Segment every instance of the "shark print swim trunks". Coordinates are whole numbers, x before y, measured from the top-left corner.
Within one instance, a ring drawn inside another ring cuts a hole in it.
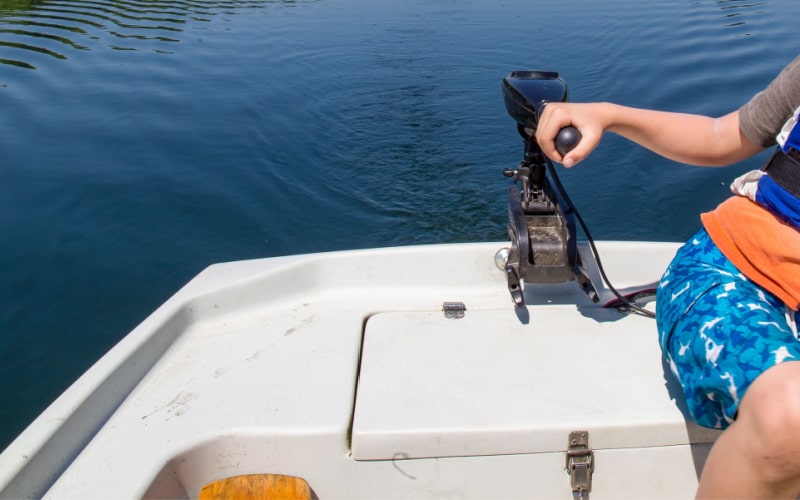
[[[698,424],[708,427],[723,429],[733,422],[740,401],[750,385],[758,376],[772,366],[787,361],[800,360],[800,345],[795,324],[795,312],[785,306],[782,301],[742,275],[718,249],[705,230],[701,230],[679,249],[662,278],[657,291],[656,310],[659,340],[666,360],[683,387],[689,412]]]

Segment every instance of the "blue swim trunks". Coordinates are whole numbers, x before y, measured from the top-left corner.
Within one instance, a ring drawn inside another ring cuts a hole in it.
[[[682,385],[689,411],[699,425],[723,429],[733,422],[740,401],[752,382],[767,369],[785,361],[800,360],[800,342],[797,338],[794,312],[786,307],[782,301],[741,274],[716,246],[702,228],[697,234],[681,247],[666,271],[657,290],[656,311],[659,339],[665,358]]]

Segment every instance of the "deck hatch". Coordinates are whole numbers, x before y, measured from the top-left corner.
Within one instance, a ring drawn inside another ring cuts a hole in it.
[[[388,312],[374,315],[367,321],[353,422],[351,448],[353,458],[360,460],[564,452],[564,439],[574,428],[591,430],[594,448],[625,448],[672,445],[713,441],[715,434],[688,423],[670,395],[652,320],[643,317],[620,319],[620,313],[594,308],[585,314],[564,314],[565,305],[531,308],[529,324],[522,324],[511,308],[500,310],[474,310],[457,321],[448,319],[440,312]]]

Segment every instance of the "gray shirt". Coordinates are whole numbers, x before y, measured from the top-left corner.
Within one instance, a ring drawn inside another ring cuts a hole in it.
[[[782,127],[800,105],[800,56],[798,56],[784,68],[778,76],[771,82],[767,88],[755,95],[752,99],[739,109],[739,115],[740,129],[749,140],[758,145],[768,147],[776,144],[775,138]]]

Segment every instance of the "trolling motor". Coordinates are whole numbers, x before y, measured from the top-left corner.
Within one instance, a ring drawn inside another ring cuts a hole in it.
[[[524,141],[524,156],[517,169],[504,169],[504,176],[510,177],[508,210],[509,214],[508,233],[511,245],[504,268],[510,293],[516,306],[524,307],[524,283],[558,283],[574,280],[593,302],[598,302],[597,292],[583,267],[577,250],[574,208],[557,178],[555,184],[558,189],[553,189],[549,178],[555,175],[552,163],[542,152],[535,139],[539,116],[548,102],[563,102],[567,100],[567,85],[556,72],[536,71],[514,71],[503,79],[503,96],[508,113],[516,120],[518,130]],[[580,133],[574,127],[566,127],[560,131],[556,139],[556,147],[562,155],[572,149],[580,140]],[[550,168],[550,177],[546,173],[546,167]]]

